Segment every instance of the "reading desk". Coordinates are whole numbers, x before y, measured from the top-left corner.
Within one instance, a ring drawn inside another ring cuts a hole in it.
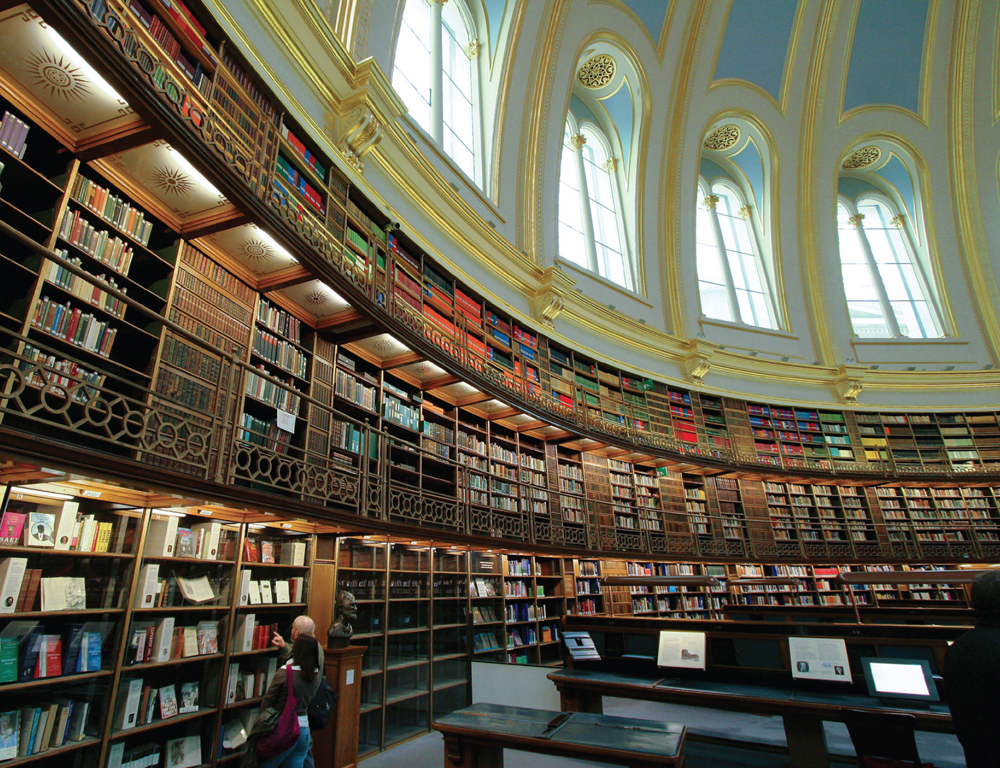
[[[444,768],[503,768],[503,748],[623,765],[632,768],[653,768],[657,766],[672,766],[683,768],[685,762],[682,752],[686,731],[684,725],[579,712],[570,713],[479,703],[444,716],[433,723],[433,727],[444,735]]]
[[[874,712],[895,711],[915,715],[917,730],[952,732],[951,718],[946,705],[937,703],[921,709],[908,708],[905,703],[889,705],[879,699],[855,693],[822,693],[794,688],[703,680],[676,680],[660,676],[646,677],[603,671],[564,669],[548,674],[559,692],[563,711],[603,713],[603,696],[659,701],[767,715],[780,715],[783,719],[792,767],[798,768],[828,768],[829,759],[823,727],[823,720],[840,721],[840,708],[868,709]]]

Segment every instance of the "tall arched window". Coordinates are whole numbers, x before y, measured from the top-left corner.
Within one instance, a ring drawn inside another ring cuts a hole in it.
[[[629,290],[634,290],[634,278],[621,209],[616,164],[608,149],[607,139],[593,126],[588,123],[575,131],[572,119],[567,121],[561,159],[559,205],[559,254],[561,258],[579,265]]]
[[[941,336],[941,323],[921,264],[913,255],[905,222],[888,200],[873,196],[858,200],[856,207],[842,199],[838,204],[839,247],[845,295],[854,332],[858,337],[904,337],[927,338]]]
[[[738,190],[726,183],[717,182],[709,189],[699,184],[696,225],[696,263],[702,312],[707,317],[767,328],[777,328],[772,292],[749,217],[750,211]]]
[[[459,0],[446,4],[441,0],[407,0],[404,8],[393,68],[392,84],[406,105],[412,117],[470,178],[481,184],[481,174],[478,161],[477,122],[477,80],[473,60],[478,54],[478,47],[467,10]]]

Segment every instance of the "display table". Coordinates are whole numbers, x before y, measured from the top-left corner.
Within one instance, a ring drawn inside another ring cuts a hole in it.
[[[581,713],[566,713],[481,703],[445,715],[432,724],[444,737],[444,768],[503,768],[503,748],[623,765],[632,768],[652,768],[656,766],[684,766],[683,747],[686,731],[683,725],[646,720]]]
[[[559,691],[563,710],[603,714],[603,696],[666,702],[782,717],[792,766],[796,768],[828,768],[829,759],[823,727],[823,720],[839,721],[841,708],[866,709],[875,712],[902,712],[916,716],[915,728],[919,730],[953,732],[950,714],[943,703],[920,709],[909,708],[904,704],[890,706],[878,699],[854,693],[823,693],[802,689],[700,680],[631,676],[610,672],[564,669],[548,674]]]

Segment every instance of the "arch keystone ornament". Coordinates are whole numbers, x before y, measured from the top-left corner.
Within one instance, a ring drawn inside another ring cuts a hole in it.
[[[850,405],[856,405],[863,388],[863,376],[866,369],[862,366],[841,365],[838,369],[838,375],[833,388],[834,394],[844,403]]]
[[[687,353],[681,362],[682,369],[687,380],[698,385],[704,384],[704,378],[710,369],[714,354],[717,349],[717,345],[700,339],[695,339],[687,343]]]
[[[704,142],[704,147],[709,150],[720,151],[728,149],[732,147],[739,141],[740,135],[740,131],[739,127],[733,124],[730,124],[719,127],[707,136]]]
[[[364,165],[363,157],[381,141],[383,131],[381,123],[372,111],[367,105],[360,105],[347,114],[344,122],[353,122],[350,127],[344,133],[339,144],[340,150],[346,155],[347,161],[359,171],[363,170]]]
[[[577,79],[582,85],[590,89],[599,89],[609,85],[614,78],[616,71],[616,64],[614,58],[607,54],[599,54],[586,61],[578,70]]]
[[[558,268],[553,266],[544,270],[537,289],[531,300],[533,318],[547,329],[554,329],[554,320],[563,311],[565,304],[565,297],[574,285],[576,281]]]
[[[870,145],[861,148],[852,153],[842,164],[842,168],[846,170],[861,168],[871,165],[879,160],[881,153],[880,148],[874,145]]]

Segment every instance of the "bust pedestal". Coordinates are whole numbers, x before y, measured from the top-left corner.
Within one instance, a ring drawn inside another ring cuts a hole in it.
[[[345,647],[325,649],[325,670],[328,683],[338,694],[330,720],[322,731],[312,731],[313,745],[312,749],[315,765],[327,768],[356,768],[358,761],[359,716],[361,693],[361,660],[368,647],[351,645]]]

